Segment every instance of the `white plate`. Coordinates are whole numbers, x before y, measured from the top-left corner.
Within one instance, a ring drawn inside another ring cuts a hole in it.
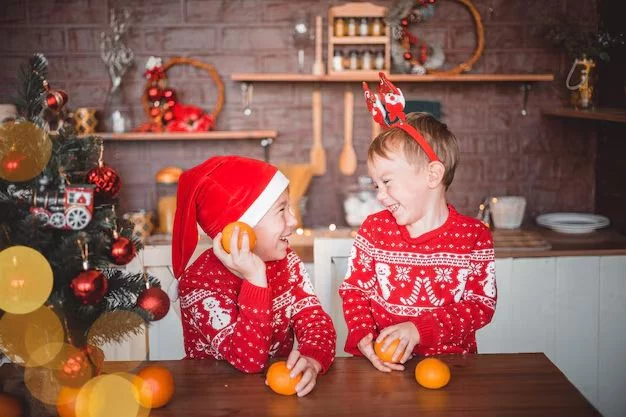
[[[597,229],[605,227],[610,224],[610,220],[604,216],[588,213],[563,213],[550,213],[541,215],[536,218],[537,223],[540,225],[561,233],[574,234],[579,234],[590,233]]]

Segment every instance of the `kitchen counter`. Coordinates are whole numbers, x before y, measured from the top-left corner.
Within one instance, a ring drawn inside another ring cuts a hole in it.
[[[626,255],[626,237],[610,229],[605,229],[586,234],[575,235],[564,234],[541,228],[531,229],[503,230],[494,229],[493,233],[497,258],[559,257],[566,256],[595,256]],[[313,251],[313,243],[316,238],[354,238],[356,230],[346,228],[332,231],[325,229],[305,229],[302,234],[294,234],[289,238],[291,246],[306,264],[314,262]],[[169,246],[171,241],[169,236],[157,235],[150,237],[144,245],[148,246]],[[210,240],[205,236],[200,236],[199,246],[209,246]]]

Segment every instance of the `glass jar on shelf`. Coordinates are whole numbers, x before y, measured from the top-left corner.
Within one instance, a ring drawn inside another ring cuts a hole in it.
[[[336,73],[337,72],[343,71],[344,67],[344,58],[343,54],[341,50],[336,50],[335,49],[332,63],[333,69]]]
[[[372,36],[383,36],[384,34],[384,29],[382,19],[379,17],[377,17],[372,20],[371,28],[371,32],[370,30]]]
[[[365,50],[362,55],[361,64],[361,68],[364,70],[372,70],[373,68],[373,56],[372,51],[369,50]]]
[[[375,59],[374,63],[376,70],[383,70],[385,66],[385,62],[384,51],[379,49],[376,53]]]
[[[349,67],[348,65],[349,70],[354,71],[358,70],[359,68],[359,60],[358,51],[356,50],[350,50],[349,55]]]
[[[368,36],[369,32],[368,19],[364,17],[363,16],[360,20],[359,29],[359,35],[362,36]]]
[[[356,19],[352,17],[348,19],[347,28],[347,30],[348,36],[356,36],[357,30],[357,26]]]
[[[347,224],[353,227],[357,227],[365,220],[367,216],[383,209],[385,209],[376,197],[376,192],[373,186],[373,180],[367,176],[359,176],[357,179],[357,184],[350,186],[345,190],[344,195],[343,207]]]
[[[178,182],[180,175],[184,172],[181,168],[170,166],[157,171],[155,177],[157,188],[157,201],[158,223],[158,232],[164,234],[171,234],[173,230],[173,224],[176,207],[176,195]]]
[[[342,37],[346,35],[345,19],[341,18],[335,18],[334,25],[334,36],[338,37]]]

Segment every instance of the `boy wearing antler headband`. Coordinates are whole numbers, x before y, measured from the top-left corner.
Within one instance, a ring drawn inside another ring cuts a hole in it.
[[[288,205],[288,180],[276,167],[258,160],[234,156],[221,156],[212,158],[182,174],[178,182],[177,205],[173,229],[172,256],[175,276],[178,280],[185,350],[188,358],[213,358],[227,361],[239,370],[250,373],[262,371],[271,357],[288,356],[287,365],[293,376],[302,373],[302,377],[295,390],[300,397],[309,393],[315,385],[318,373],[327,371],[334,359],[336,335],[331,319],[322,309],[302,261],[289,247],[287,239],[297,222]],[[250,236],[236,228],[230,241],[230,254],[221,245],[222,230],[228,223],[240,221],[254,228],[256,246],[251,251]],[[197,223],[213,240],[213,248],[204,252],[190,267],[186,268],[198,242]],[[243,233],[242,248],[238,248],[239,233]],[[294,333],[299,347],[293,350]]]
[[[445,194],[453,179],[459,153],[456,139],[446,126],[430,115],[422,113],[404,114],[404,96],[382,73],[377,96],[364,84],[365,98],[372,117],[387,130],[374,139],[368,151],[368,167],[377,189],[377,198],[387,209],[369,216],[360,227],[352,248],[346,277],[339,290],[348,330],[345,352],[366,356],[379,371],[404,370],[403,364],[413,355],[430,355],[446,353],[477,353],[475,332],[490,322],[495,311],[496,293],[493,241],[489,229],[478,220],[459,214],[446,200]],[[374,342],[381,343],[384,351],[396,341],[400,340],[391,362],[384,362],[375,355]]]

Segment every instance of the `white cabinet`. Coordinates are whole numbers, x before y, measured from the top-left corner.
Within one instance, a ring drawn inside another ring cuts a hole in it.
[[[477,332],[479,353],[544,352],[603,415],[610,417],[626,416],[626,256],[583,256],[576,257],[497,258],[496,271],[498,291],[498,302],[493,322]],[[315,286],[324,307],[332,317],[338,332],[337,349],[339,355],[343,355],[346,332],[341,303],[337,290],[344,278],[352,239],[316,239],[314,246],[315,272]]]

